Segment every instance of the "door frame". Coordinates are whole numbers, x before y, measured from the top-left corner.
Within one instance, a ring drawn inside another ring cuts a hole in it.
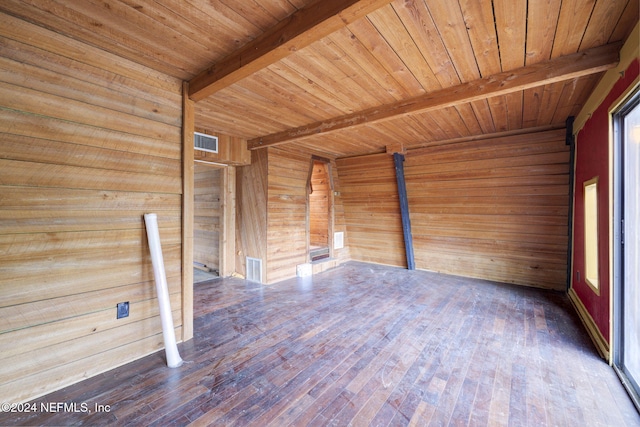
[[[317,161],[326,164],[326,168],[329,181],[328,200],[328,229],[327,244],[329,252],[329,258],[333,258],[333,241],[334,219],[334,184],[331,160],[320,156],[312,155],[310,160],[309,169],[306,186],[306,245],[307,247],[306,252],[307,262],[311,262],[311,258],[310,254],[311,244],[310,215],[311,217],[310,200],[310,195],[312,191],[312,180],[314,165]]]
[[[612,142],[612,176],[611,185],[613,221],[612,234],[612,263],[613,277],[611,321],[612,335],[612,347],[611,364],[631,398],[636,407],[640,412],[640,397],[637,392],[639,385],[625,373],[623,357],[624,343],[623,339],[624,327],[624,285],[623,281],[624,273],[623,225],[624,198],[623,194],[624,184],[624,140],[621,131],[623,120],[627,113],[640,105],[640,85],[636,84],[631,86],[620,98],[620,102],[616,103],[615,107],[611,109],[611,126],[613,135]]]

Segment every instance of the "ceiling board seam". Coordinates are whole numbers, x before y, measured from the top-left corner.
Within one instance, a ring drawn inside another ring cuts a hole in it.
[[[560,5],[558,8],[557,15],[555,21],[556,23],[554,31],[553,38],[551,45],[551,47],[549,53],[549,57],[548,57],[544,59],[549,59],[552,57],[557,35],[562,7],[564,0],[560,0]]]
[[[584,32],[583,32],[578,45],[578,51],[580,51],[582,47],[583,42],[592,19],[596,6],[597,0],[593,2],[593,5],[589,15],[589,18],[584,28]]]
[[[421,57],[428,68],[430,73],[435,77],[436,75],[433,70],[427,59],[424,55],[422,51],[418,46],[418,44],[411,34],[405,23],[400,16],[395,8],[392,3],[391,5],[393,12],[398,19],[409,36],[410,39],[420,53]],[[420,86],[424,89],[425,92],[429,92],[429,88],[424,87],[422,83],[420,78],[418,78],[405,61],[398,55],[401,60],[407,69],[416,80],[416,81],[420,82]],[[437,81],[437,78],[434,80]]]
[[[552,83],[557,83],[604,71],[616,65],[619,58],[620,42],[565,56],[558,59],[543,62],[481,79],[402,101],[368,109],[329,120],[306,125],[274,134],[256,138],[249,141],[250,149],[254,149],[289,142],[293,140],[352,127],[366,125],[418,113],[442,109],[492,96],[504,96],[511,93],[521,92],[525,89]]]
[[[528,42],[529,22],[529,1],[527,0],[525,10],[525,23],[524,44],[523,54],[522,65],[526,65],[527,61]]]
[[[436,20],[435,20],[427,2],[423,0],[426,9],[432,21],[437,32],[445,47],[446,54],[450,61],[452,66],[455,71],[458,82],[462,82],[463,79],[458,69],[455,64],[456,64],[451,55],[448,48],[446,48],[445,38],[442,33],[442,32],[437,24]],[[476,64],[477,66],[477,60],[475,60]],[[451,1],[447,0],[445,1]],[[459,2],[458,5],[459,8]],[[462,15],[462,10],[461,13]],[[465,25],[466,27],[466,22]]]
[[[504,71],[502,67],[502,59],[501,50],[502,52],[500,41],[497,23],[494,0],[491,0],[492,14],[493,16],[494,28],[496,39],[496,43],[498,47],[498,57],[501,71]]]

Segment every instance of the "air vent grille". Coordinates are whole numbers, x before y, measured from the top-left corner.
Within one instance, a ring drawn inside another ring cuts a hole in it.
[[[262,283],[262,260],[256,258],[246,257],[246,279],[253,282]]]
[[[208,152],[217,153],[218,151],[218,138],[215,136],[205,134],[197,132],[194,132],[194,149]]]

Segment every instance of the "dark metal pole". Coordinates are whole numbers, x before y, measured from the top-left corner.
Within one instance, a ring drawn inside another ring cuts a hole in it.
[[[413,248],[411,227],[407,194],[404,173],[404,155],[399,153],[393,153],[397,183],[400,206],[403,231],[407,264],[407,268],[410,270],[415,270],[415,265]]]

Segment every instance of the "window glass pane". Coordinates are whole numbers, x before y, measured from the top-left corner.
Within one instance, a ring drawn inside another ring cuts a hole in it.
[[[623,274],[624,334],[624,363],[630,377],[636,381],[636,386],[640,379],[640,222],[640,198],[638,194],[640,187],[640,106],[636,106],[624,119],[624,163],[623,167],[624,179],[624,270]]]
[[[598,198],[597,184],[598,180],[597,177],[584,183],[584,192],[585,208],[584,212],[585,240],[585,276],[587,283],[597,290],[599,285],[598,276],[598,206],[597,202]]]

